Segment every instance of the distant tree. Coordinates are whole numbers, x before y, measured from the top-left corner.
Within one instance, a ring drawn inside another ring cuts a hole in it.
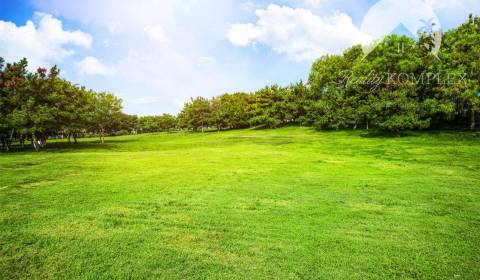
[[[139,119],[137,115],[130,115],[123,113],[122,113],[117,126],[117,136],[119,132],[122,132],[126,134],[135,134],[138,132],[139,126]]]
[[[269,128],[275,128],[279,126],[284,123],[286,119],[286,115],[285,90],[277,85],[265,87],[254,94],[255,101],[252,107],[252,116],[250,120],[250,123],[255,126],[263,126]]]
[[[104,139],[106,132],[113,129],[117,125],[120,120],[122,116],[122,102],[119,98],[112,94],[104,92],[99,93],[91,95],[91,105],[93,106],[91,116],[91,120],[99,133],[102,144],[104,143]]]
[[[362,53],[360,46],[356,46],[346,51],[343,55],[325,56],[314,62],[309,78],[310,94],[306,107],[307,123],[312,124],[316,127],[322,129],[338,129],[352,127],[357,127],[359,120],[358,114],[355,109],[359,107],[357,96],[351,92],[358,92],[358,88],[352,88],[349,84],[353,75],[353,66],[361,59]]]
[[[200,129],[203,132],[205,128],[209,126],[212,119],[211,114],[212,110],[210,102],[208,99],[201,97],[196,97],[198,98],[193,98],[188,102],[185,105],[182,111],[179,115],[179,123],[181,127],[189,129],[196,131]]]
[[[160,116],[144,116],[139,118],[137,122],[137,126],[140,132],[146,133],[166,131],[174,130],[177,126],[177,121],[175,116],[168,114],[164,114]]]
[[[159,117],[159,119],[160,127],[161,131],[170,131],[176,129],[177,123],[176,117],[170,114],[164,114]]]

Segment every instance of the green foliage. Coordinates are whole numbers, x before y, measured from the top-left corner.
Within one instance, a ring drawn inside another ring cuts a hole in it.
[[[90,113],[89,117],[91,122],[95,128],[100,134],[101,141],[104,142],[104,136],[107,131],[112,130],[116,127],[123,116],[121,111],[122,109],[122,102],[119,98],[112,94],[104,92],[99,93],[91,95],[91,106]]]
[[[183,109],[178,116],[179,122],[180,127],[189,129],[193,129],[193,131],[202,130],[202,131],[209,126],[211,118],[211,112],[212,110],[210,102],[208,99],[201,97],[191,98],[191,100],[185,104]]]
[[[0,58],[0,138],[2,142],[2,146],[8,150],[12,141],[16,138],[23,145],[26,140],[30,140],[36,150],[45,147],[47,139],[62,136],[74,137],[75,141],[79,135],[89,132],[102,135],[116,130],[122,115],[121,110],[121,100],[111,94],[103,93],[95,93],[73,84],[59,77],[60,70],[55,65],[50,69],[40,68],[34,73],[28,73],[27,68],[28,64],[26,59],[13,63],[4,65],[4,60]]]
[[[164,114],[160,116],[147,116],[141,117],[137,120],[137,124],[136,126],[140,133],[146,133],[168,131],[175,129],[177,125],[177,121],[175,117],[169,114]]]
[[[476,120],[480,110],[480,35],[480,18],[471,16],[468,22],[444,34],[444,42],[438,58],[431,52],[434,45],[434,35],[424,32],[419,34],[419,41],[414,40],[405,36],[389,35],[365,58],[361,46],[354,46],[340,55],[329,55],[319,58],[312,66],[307,85],[299,83],[284,87],[276,85],[265,87],[253,93],[239,96],[226,94],[211,99],[199,98],[187,103],[179,117],[181,127],[193,130],[214,127],[218,129],[239,128],[249,126],[273,128],[292,123],[314,126],[318,129],[339,129],[376,128],[400,135],[403,130],[419,130],[431,128],[458,127],[474,129],[478,126]],[[233,116],[240,116],[239,120]]]
[[[210,124],[213,125],[219,129],[234,129],[245,128],[249,126],[249,122],[250,116],[249,107],[252,102],[252,96],[244,93],[236,93],[234,94],[226,94],[216,97],[211,100],[211,106],[212,112],[210,118]]]
[[[440,60],[433,56],[430,51],[433,46],[432,34],[420,34],[418,42],[404,36],[389,35],[364,59],[359,46],[348,50],[342,55],[323,57],[313,64],[309,80],[310,100],[307,106],[306,123],[322,129],[356,128],[360,125],[367,128],[374,127],[399,134],[402,130],[422,129],[455,125],[475,129],[479,98],[477,94],[480,90],[480,37],[479,18],[472,16],[468,22],[446,33],[440,55]]]

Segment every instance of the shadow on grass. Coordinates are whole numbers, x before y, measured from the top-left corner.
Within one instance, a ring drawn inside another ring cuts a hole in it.
[[[84,139],[79,139],[79,142],[77,143],[60,142],[60,140],[55,140],[52,142],[47,142],[47,146],[38,152],[56,153],[79,152],[88,150],[97,151],[108,151],[118,149],[119,145],[137,142],[140,140],[134,139],[108,139],[102,144],[100,140]],[[29,144],[27,144],[23,147],[16,145],[12,146],[8,152],[4,150],[0,150],[0,154],[24,153],[28,153],[35,152],[34,148]]]
[[[271,130],[286,128],[306,127],[301,125],[293,123],[289,123],[287,124],[283,124],[273,127],[268,126],[264,125],[261,125],[250,128],[246,128],[248,129],[256,131]]]
[[[315,133],[324,133],[328,134],[329,133],[333,134],[338,133],[343,133],[349,135],[353,137],[372,138],[378,138],[393,139],[405,137],[416,137],[418,136],[415,132],[405,131],[398,134],[391,132],[384,131],[373,129],[369,130],[363,129],[338,129],[340,130],[332,129],[327,129],[311,128],[311,131]]]
[[[413,131],[405,131],[398,135],[391,133],[377,130],[369,131],[363,131],[360,133],[360,137],[364,138],[379,139],[391,139],[414,138],[423,138],[428,139],[435,142],[439,140],[451,142],[480,142],[480,137],[475,132],[466,130],[435,130]]]
[[[404,131],[400,133],[389,132],[385,131],[377,130],[365,130],[361,131],[360,137],[365,138],[379,138],[377,139],[386,138],[394,138],[413,137],[418,137],[419,135],[415,133],[408,131]]]

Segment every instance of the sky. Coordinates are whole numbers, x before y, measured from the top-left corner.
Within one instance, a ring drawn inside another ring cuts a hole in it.
[[[339,53],[354,44],[366,44],[374,38],[364,27],[365,18],[374,19],[380,27],[389,18],[402,14],[418,11],[418,1],[428,5],[439,19],[442,30],[448,30],[465,21],[470,13],[480,14],[480,0],[233,0],[0,0],[0,56],[11,62],[26,56],[31,70],[57,64],[61,68],[62,77],[95,90],[112,92],[123,99],[125,112],[140,115],[157,115],[163,113],[178,113],[188,98],[198,96],[211,97],[225,93],[251,92],[264,86],[274,84],[285,85],[302,80],[307,80],[312,62],[322,55]],[[393,7],[401,2],[403,13],[395,9],[371,16],[372,7],[382,4]]]

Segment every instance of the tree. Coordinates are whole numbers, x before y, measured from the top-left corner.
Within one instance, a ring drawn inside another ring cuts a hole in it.
[[[45,68],[39,68],[35,74],[28,75],[29,85],[26,96],[27,100],[26,105],[22,108],[26,117],[26,121],[25,128],[31,135],[34,148],[38,151],[41,148],[45,148],[48,134],[53,134],[57,128],[59,117],[59,112],[60,108],[59,103],[63,96],[63,93],[61,89],[61,83],[58,77],[60,70],[54,65],[48,72]]]
[[[97,94],[90,94],[90,103],[93,107],[91,112],[91,120],[94,126],[97,130],[100,136],[100,139],[103,145],[104,141],[105,133],[114,129],[115,125],[118,123],[122,116],[122,100],[114,95],[106,92],[102,92]]]
[[[179,122],[181,127],[189,129],[196,131],[200,129],[204,132],[204,129],[210,125],[212,108],[208,99],[201,97],[196,97],[198,98],[193,98],[188,102],[185,105],[182,111],[179,115]]]
[[[454,73],[458,76],[463,78],[461,83],[444,85],[441,89],[445,93],[449,94],[456,104],[456,114],[461,117],[469,114],[470,129],[474,130],[476,126],[476,116],[480,111],[478,104],[478,94],[480,91],[480,19],[478,16],[470,15],[469,20],[457,28],[445,33],[443,45],[442,58],[444,60],[445,70],[450,73]]]
[[[250,123],[255,126],[263,126],[267,128],[275,128],[286,122],[286,112],[285,93],[285,89],[280,87],[276,85],[265,87],[254,94],[255,101],[252,107],[252,116],[250,119]]]
[[[22,59],[20,62],[12,64],[8,63],[2,73],[1,89],[2,97],[2,105],[1,109],[2,120],[0,136],[2,140],[2,144],[8,152],[11,143],[14,137],[15,133],[23,129],[25,124],[25,120],[29,113],[26,111],[27,101],[25,93],[28,85],[27,80],[27,70],[28,63],[26,59]],[[2,69],[3,67],[3,58],[2,60]]]

